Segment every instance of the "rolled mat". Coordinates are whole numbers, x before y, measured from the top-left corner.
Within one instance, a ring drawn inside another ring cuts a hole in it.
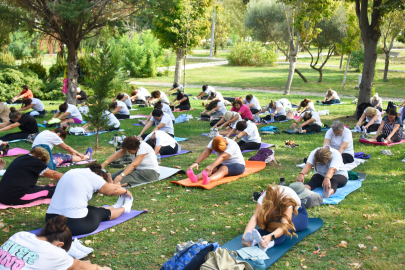
[[[165,158],[173,156],[181,155],[183,154],[190,153],[193,151],[185,150],[181,150],[180,153],[173,154],[169,155],[161,155],[161,158]]]
[[[330,128],[322,128],[320,132],[314,132],[306,133],[302,133],[292,132],[292,130],[283,131],[281,132],[291,134],[304,135],[308,135],[317,133],[324,132],[328,131]]]
[[[90,233],[81,235],[73,236],[72,239],[79,238],[83,238],[90,235],[96,234],[102,231],[110,228],[114,226],[129,220],[143,213],[144,213],[148,212],[144,210],[141,211],[131,210],[130,213],[125,213],[116,219],[112,220],[105,221],[100,223],[99,227],[94,231]],[[29,232],[38,235],[42,230],[42,228],[35,230]]]
[[[200,187],[209,190],[215,187],[216,186],[234,181],[239,179],[250,174],[252,174],[262,170],[266,167],[266,163],[261,161],[245,161],[245,171],[243,174],[236,176],[228,176],[216,181],[211,181],[209,184],[205,185],[202,184],[203,180],[200,180],[196,183],[190,182],[192,181],[188,178],[182,180],[176,181],[171,181],[171,183],[178,184],[183,186],[192,187]]]
[[[22,208],[27,208],[40,205],[43,204],[50,204],[51,199],[49,198],[47,199],[40,199],[27,204],[21,205],[9,205],[1,204],[0,202],[0,208],[1,210],[9,208],[15,208],[13,209]]]
[[[388,144],[389,143],[379,142],[372,142],[366,139],[359,139],[359,142],[362,143],[377,145],[388,146],[404,143],[405,141],[405,139],[403,139],[399,142],[390,143]]]
[[[20,155],[29,154],[29,150],[27,150],[19,148],[13,148],[8,151],[7,155],[1,156],[4,157],[15,156]]]
[[[330,106],[335,105],[348,104],[345,102],[339,102],[341,103],[328,104],[318,103],[314,105],[323,106]]]
[[[307,236],[315,232],[323,226],[323,220],[318,218],[309,218],[308,227],[304,230],[296,233],[299,237],[292,236],[294,237],[286,237],[285,241],[282,243],[267,250],[266,254],[271,258],[263,261],[266,265],[266,269],[268,268],[276,262],[289,250],[296,244],[302,240]],[[243,233],[237,237],[223,245],[222,248],[226,248],[235,252],[240,249],[244,248],[242,244],[242,239]],[[253,267],[255,262],[251,260],[244,260],[239,257],[238,256],[238,260],[246,261]]]

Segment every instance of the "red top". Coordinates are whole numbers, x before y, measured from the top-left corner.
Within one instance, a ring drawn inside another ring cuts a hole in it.
[[[245,105],[247,104],[242,104],[242,105],[239,110],[236,110],[235,107],[232,107],[231,111],[233,111],[237,112],[241,115],[242,119],[246,119],[253,120],[253,116],[251,111],[250,110],[249,106]]]
[[[23,99],[29,99],[34,98],[33,92],[32,91],[28,89],[29,90],[25,90],[21,91],[22,92],[18,95],[26,94],[25,95]]]

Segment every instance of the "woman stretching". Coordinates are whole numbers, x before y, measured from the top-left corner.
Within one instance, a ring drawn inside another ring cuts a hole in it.
[[[121,101],[114,101],[109,107],[109,111],[113,110],[112,112],[118,120],[119,119],[129,119],[130,117],[130,113],[125,103]]]
[[[150,105],[159,101],[161,101],[163,103],[169,104],[170,102],[167,96],[164,92],[156,90],[151,93],[151,97],[147,100],[147,103]]]
[[[298,236],[294,233],[306,230],[309,221],[307,212],[300,199],[292,188],[284,186],[274,186],[270,185],[257,201],[256,208],[244,231],[242,238],[242,245],[246,247],[255,246],[256,244],[265,252],[269,249],[284,242],[287,236]],[[258,231],[254,228],[258,226]]]
[[[155,150],[155,154],[161,153],[159,154],[163,155],[172,155],[178,153],[180,147],[174,138],[165,132],[158,130],[156,131],[151,133],[147,136],[146,136],[144,141],[148,144]]]
[[[210,121],[211,120],[215,118],[221,118],[227,110],[225,107],[224,103],[219,100],[214,100],[207,105],[206,109],[202,112],[199,114],[203,117],[210,117]]]
[[[24,111],[28,110],[32,108],[34,112],[35,111],[38,112],[40,116],[44,116],[46,111],[45,112],[45,107],[41,100],[40,100],[36,98],[29,98],[23,100],[22,107],[17,111]]]
[[[103,170],[99,164],[95,163],[91,163],[85,169],[72,169],[65,173],[59,181],[46,213],[46,221],[60,215],[66,216],[67,220],[66,224],[70,230],[73,236],[91,233],[97,229],[102,221],[113,220],[121,216],[124,212],[129,213],[132,206],[133,198],[131,193],[118,185],[112,184],[111,175]],[[97,207],[89,206],[88,202],[96,192],[108,196],[120,196],[117,202],[114,206]]]
[[[376,93],[371,99],[370,97],[370,102],[374,107],[375,108],[379,110],[381,113],[382,111],[382,100],[378,95],[378,93]]]
[[[160,110],[156,109],[155,108],[152,112],[152,116],[151,118],[144,127],[139,135],[137,136],[139,140],[143,139],[147,138],[145,137],[150,133],[144,134],[148,129],[154,125],[156,126],[153,130],[152,132],[159,130],[166,132],[171,136],[174,138],[174,131],[173,122],[169,115]]]
[[[263,109],[259,112],[255,114],[257,116],[262,113],[268,111],[271,113],[263,118],[263,119],[267,121],[274,119],[274,121],[281,121],[286,120],[286,113],[284,107],[282,103],[278,101],[275,101],[271,100],[271,102]]]
[[[132,108],[132,104],[131,99],[129,95],[125,93],[120,93],[112,100],[112,104],[113,103],[117,101],[120,101],[124,103],[126,105],[127,109],[131,109]]]
[[[245,104],[249,107],[252,114],[254,114],[258,113],[261,109],[260,103],[258,99],[254,96],[250,94],[248,95],[247,95],[243,101],[243,104]]]
[[[132,104],[145,104],[146,100],[150,98],[151,95],[150,94],[147,89],[143,88],[144,87],[140,87],[135,90],[132,91],[130,99],[131,99]],[[135,88],[134,86],[133,89]]]
[[[72,124],[81,124],[83,120],[82,115],[76,106],[71,104],[67,104],[66,102],[59,106],[59,110],[52,118],[52,119],[57,118],[61,120],[60,125],[61,126],[66,126]]]
[[[341,103],[341,101],[336,91],[329,89],[326,93],[326,94],[322,102],[324,104],[336,104]]]
[[[403,124],[401,120],[397,115],[396,109],[392,108],[388,111],[388,115],[383,118],[379,127],[376,133],[376,134],[370,141],[384,142],[387,143],[399,142],[402,140],[403,136]],[[382,134],[380,136],[379,134],[382,130]]]
[[[16,158],[8,167],[0,183],[0,203],[8,205],[23,205],[40,199],[51,198],[53,195],[55,190],[55,186],[37,186],[38,176],[45,176],[58,181],[62,176],[62,174],[58,172],[49,169],[46,164],[49,162],[50,157],[47,151],[41,147],[36,147],[30,151],[30,155],[23,155]]]
[[[352,133],[350,129],[346,128],[342,122],[338,121],[334,121],[330,129],[326,132],[325,137],[323,145],[324,147],[329,145],[332,148],[339,151],[342,155],[343,163],[346,164],[354,162],[354,155],[353,140]]]
[[[238,143],[239,146],[241,151],[248,150],[257,150],[261,148],[261,138],[257,128],[256,124],[250,121],[239,121],[236,125],[236,130],[240,131],[239,132],[233,139],[235,141],[240,138],[241,139]]]
[[[219,132],[219,134],[227,137],[227,138],[231,135],[236,133],[236,124],[243,119],[241,117],[240,113],[227,111],[224,115],[211,129],[217,128],[218,126],[218,129],[223,129],[221,128],[226,127],[226,129]]]
[[[253,120],[253,116],[251,111],[248,105],[244,104],[243,104],[241,99],[236,99],[238,100],[233,101],[233,106],[230,111],[234,111],[239,113],[243,119]]]
[[[190,110],[191,106],[190,105],[189,97],[182,93],[183,92],[178,92],[177,95],[170,104],[170,106],[176,106],[175,109],[174,108],[173,112],[185,111]],[[178,103],[178,106],[175,105]]]
[[[226,176],[236,176],[244,173],[245,169],[245,161],[238,145],[235,141],[225,138],[221,136],[217,136],[208,144],[207,148],[203,152],[197,159],[188,169],[187,174],[190,180],[195,183],[199,180],[203,179],[203,186],[211,182],[209,181],[216,181],[221,179]],[[206,167],[201,173],[196,176],[193,171],[193,167],[198,169],[200,163],[206,159],[213,151],[214,150],[217,157],[215,161]]]
[[[291,125],[291,129],[295,132],[303,133],[320,132],[321,132],[322,127],[322,123],[320,119],[320,117],[318,113],[314,111],[308,111],[310,112],[306,112],[302,113],[300,117],[296,122]],[[297,130],[296,128],[297,124],[301,122],[304,119],[304,123],[299,125]]]
[[[307,111],[316,111],[313,101],[309,99],[305,98],[305,99],[301,101],[299,106],[298,107],[296,111],[299,114],[301,114]]]
[[[8,142],[15,140],[27,139],[30,134],[38,133],[38,126],[35,118],[28,114],[22,114],[13,107],[10,108],[9,118],[10,120],[0,125],[0,132],[3,131],[10,130],[17,127],[22,131],[15,133],[10,133],[0,137],[0,140]]]
[[[380,126],[382,119],[380,111],[372,107],[368,107],[363,113],[356,125],[356,130],[360,131],[360,127],[362,128],[363,132],[372,132],[377,131]],[[365,121],[366,122],[362,123],[364,119]]]

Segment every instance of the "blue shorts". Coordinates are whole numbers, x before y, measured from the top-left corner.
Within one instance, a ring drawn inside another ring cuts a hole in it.
[[[230,164],[226,165],[222,164],[218,165],[217,168],[218,169],[222,166],[226,166],[228,168],[228,172],[227,176],[236,176],[244,173],[245,171],[245,165],[244,165],[237,163],[233,163],[235,164]]]

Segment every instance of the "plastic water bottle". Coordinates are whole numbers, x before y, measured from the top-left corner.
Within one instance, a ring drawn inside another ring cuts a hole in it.
[[[118,137],[117,133],[115,133],[113,143],[113,144],[116,148],[118,145]]]
[[[161,164],[161,157],[160,153],[157,153],[157,160],[158,164]]]
[[[271,122],[274,122],[274,116],[271,116]]]
[[[266,270],[266,266],[263,260],[259,259],[255,261],[254,266],[254,270]]]

